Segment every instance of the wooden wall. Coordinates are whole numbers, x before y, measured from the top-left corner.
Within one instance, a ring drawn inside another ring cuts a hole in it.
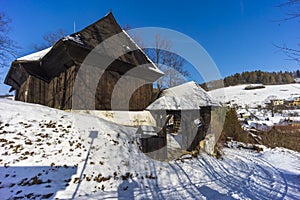
[[[134,78],[127,77],[126,81],[122,80],[121,84],[117,85],[118,81],[120,81],[120,78],[125,78],[116,72],[109,71],[105,71],[100,80],[97,87],[96,92],[96,99],[95,104],[96,110],[111,110],[113,101],[113,109],[116,110],[132,110],[132,111],[143,110],[152,102],[152,97],[153,87],[152,83],[148,84],[143,83],[143,80],[138,80]],[[133,88],[138,88],[134,91],[132,91]],[[132,97],[128,99],[128,95]],[[112,95],[114,99],[111,99]],[[138,86],[143,85],[140,87]]]
[[[46,97],[47,101],[45,103],[47,106],[59,109],[71,109],[72,107],[72,101],[73,87],[76,75],[76,67],[75,66],[71,67],[66,71],[60,74],[61,75],[52,79],[48,86],[47,92],[46,93]]]
[[[48,83],[36,77],[29,75],[28,79],[26,80],[16,92],[16,100],[44,105],[55,108],[60,109],[71,109],[72,103],[71,99],[73,91],[73,85],[75,78],[76,73],[74,65],[66,71],[60,74],[60,76],[54,78]]]
[[[16,100],[32,103],[36,103],[63,110],[72,109],[72,97],[74,84],[78,67],[74,66],[69,68],[58,76],[54,78],[48,83],[36,77],[29,75],[28,78],[16,92]],[[80,93],[78,97],[80,97],[82,103],[90,101],[96,106],[87,109],[106,110],[111,110],[111,96],[116,85],[122,76],[118,72],[105,71],[98,83],[94,99],[85,99],[91,91],[89,91],[89,83],[96,81],[98,77],[86,77],[88,84],[79,89]],[[112,109],[119,110],[127,110],[129,101],[129,110],[144,110],[152,101],[152,96],[153,88],[152,84],[146,84],[140,87],[132,94],[130,99],[127,102],[125,96],[131,93],[130,88],[139,86],[140,82],[133,79],[124,83],[121,92],[115,94],[114,98],[118,104]]]
[[[23,82],[23,83],[20,87],[20,88],[16,90],[15,96],[15,100],[17,100],[25,102],[29,102],[28,99],[28,90],[31,77],[30,74],[25,82]]]

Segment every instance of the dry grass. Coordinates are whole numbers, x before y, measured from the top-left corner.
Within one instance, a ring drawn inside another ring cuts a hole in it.
[[[221,135],[216,146],[216,151],[217,153],[224,143],[229,140],[233,140],[241,142],[248,144],[261,144],[273,148],[278,147],[282,147],[300,152],[300,126],[277,126],[273,127],[270,131],[260,132],[255,132],[255,135],[248,132],[242,129],[240,123],[237,118],[236,112],[234,108],[231,108],[227,110],[225,121]]]
[[[263,145],[273,148],[276,147],[282,147],[286,148],[300,152],[300,126],[274,126],[270,131],[266,132],[260,132],[259,135],[261,137],[261,141]]]

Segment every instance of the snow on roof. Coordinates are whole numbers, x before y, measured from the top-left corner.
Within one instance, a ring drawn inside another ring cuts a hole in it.
[[[300,96],[295,96],[292,94],[290,95],[292,96],[286,99],[288,101],[297,101],[298,99],[299,97],[300,99]]]
[[[49,48],[33,53],[22,57],[17,59],[17,61],[37,61],[43,58],[52,48],[53,47],[49,47]],[[123,32],[137,48],[138,49],[144,54],[146,58],[153,66],[154,67],[149,67],[149,65],[147,65],[147,68],[150,70],[162,75],[164,74],[153,62],[144,52],[135,42],[124,29]],[[75,34],[66,36],[61,40],[65,41],[68,40],[83,45],[83,42],[81,38],[79,33]]]
[[[35,61],[39,60],[45,56],[52,48],[52,46],[50,47],[45,49],[31,54],[18,58],[17,61]]]
[[[270,127],[274,125],[275,124],[271,121],[261,120],[251,120],[253,121],[249,121],[247,122],[251,125],[259,124],[258,125],[270,126]]]
[[[149,110],[159,110],[163,109],[170,110],[186,110],[199,109],[199,107],[206,106],[219,106],[219,104],[215,101],[198,85],[193,81],[174,87],[170,88],[164,91],[163,90],[162,96],[155,101],[150,105],[146,108]]]
[[[277,124],[281,122],[280,121],[284,118],[281,116],[277,116],[273,117],[269,117],[269,122],[270,120],[273,124]]]
[[[73,41],[79,44],[83,45],[84,44],[80,37],[80,34],[78,33],[75,35],[68,35],[63,38],[63,41],[70,40],[68,41]]]
[[[192,81],[185,83],[165,90],[164,90],[162,95],[165,96],[179,96],[194,95],[199,96],[200,94],[201,98],[204,94],[207,96],[208,96],[204,89],[203,89],[197,84],[193,81]]]
[[[28,55],[18,58],[17,61],[37,61],[43,58],[52,48],[52,46],[50,47],[45,49]],[[80,38],[80,36],[81,35],[77,34],[73,36],[69,35],[64,37],[63,40],[63,41],[68,40],[73,41],[80,44],[84,44],[83,43]]]
[[[164,74],[153,62],[145,53],[139,46],[130,36],[125,30],[122,30],[123,32],[131,41],[145,56],[146,58],[154,67],[149,67],[148,69],[156,72],[163,75]]]

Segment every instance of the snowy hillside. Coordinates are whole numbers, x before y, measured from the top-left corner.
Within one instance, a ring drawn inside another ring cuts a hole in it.
[[[272,149],[266,149],[260,153],[248,150],[235,148],[225,148],[223,159],[218,160],[205,154],[193,159],[178,160],[169,162],[161,162],[150,159],[139,150],[136,128],[126,127],[112,123],[96,117],[70,113],[42,106],[0,99],[0,199],[72,199],[119,199],[140,199],[300,199],[300,153],[280,148]]]
[[[286,99],[292,96],[300,96],[300,84],[288,84],[284,85],[266,85],[265,88],[252,90],[244,90],[244,88],[248,85],[240,85],[223,88],[218,89],[210,91],[209,94],[218,101],[224,103],[226,103],[230,101],[231,104],[235,104],[243,106],[247,105],[250,107],[255,107],[258,105],[262,105],[267,98],[271,96],[273,96],[279,99]]]

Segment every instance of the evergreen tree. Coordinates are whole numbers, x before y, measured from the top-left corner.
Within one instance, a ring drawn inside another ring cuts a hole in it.
[[[296,78],[300,78],[300,70],[297,70],[296,73]]]
[[[265,85],[281,84],[285,84],[294,83],[294,77],[300,76],[300,69],[295,72],[287,72],[289,71],[284,72],[280,71],[276,73],[277,72],[264,72],[260,70],[256,70],[258,71],[249,72],[237,73],[231,76],[224,78],[224,85],[227,86],[232,86],[240,84],[253,84],[257,83],[257,84],[261,83]]]

